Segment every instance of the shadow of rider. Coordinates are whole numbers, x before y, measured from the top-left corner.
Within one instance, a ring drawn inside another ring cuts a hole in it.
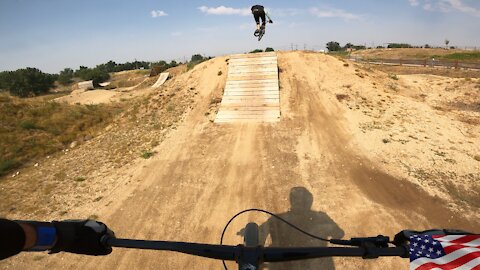
[[[279,214],[279,216],[311,234],[317,235],[326,238],[330,237],[337,238],[341,238],[345,235],[343,231],[325,212],[318,212],[311,209],[313,202],[313,196],[305,187],[293,187],[290,192],[290,199],[291,207],[289,211]],[[260,244],[266,244],[269,235],[271,239],[271,247],[307,247],[311,246],[322,247],[326,247],[327,243],[309,237],[292,228],[278,219],[272,217],[260,226]],[[331,270],[335,269],[332,257],[312,260],[276,263],[270,263],[267,268],[271,270],[298,269],[306,270],[311,269]]]

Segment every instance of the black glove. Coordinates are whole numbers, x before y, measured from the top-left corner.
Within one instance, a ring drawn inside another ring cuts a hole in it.
[[[68,220],[64,221],[52,221],[57,231],[57,241],[54,247],[52,248],[50,253],[57,253],[63,251],[77,254],[98,256],[101,255],[107,255],[112,252],[112,248],[104,245],[101,241],[104,236],[115,237],[114,233],[103,223],[92,220]]]

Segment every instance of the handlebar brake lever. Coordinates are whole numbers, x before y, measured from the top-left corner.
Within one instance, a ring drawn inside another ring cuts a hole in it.
[[[381,248],[386,248],[390,242],[390,240],[388,236],[379,235],[375,237],[356,238],[352,238],[349,240],[336,239],[332,239],[331,238],[330,243],[340,245],[345,245],[362,247],[371,246]]]

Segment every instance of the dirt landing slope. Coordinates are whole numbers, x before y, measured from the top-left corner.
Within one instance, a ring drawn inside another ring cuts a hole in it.
[[[365,82],[356,74],[355,67],[344,67],[343,63],[329,56],[297,52],[279,54],[282,118],[281,123],[215,125],[205,117],[212,95],[221,95],[221,89],[201,91],[192,112],[178,129],[158,147],[159,156],[146,166],[138,179],[142,183],[130,193],[115,197],[115,203],[108,206],[99,204],[100,217],[121,237],[217,243],[225,222],[238,211],[254,207],[267,209],[279,214],[310,232],[328,237],[347,237],[382,234],[391,235],[405,228],[455,227],[467,229],[479,228],[478,217],[468,218],[447,207],[447,201],[432,197],[421,188],[402,178],[402,172],[389,173],[387,165],[370,158],[370,150],[359,140],[365,138],[358,134],[358,115],[351,112],[336,99],[337,84],[341,82],[361,85]],[[83,257],[67,254],[38,257],[23,255],[9,261],[1,267],[14,269],[221,269],[220,262],[180,254],[160,252],[115,250],[111,256],[100,258]],[[307,238],[259,214],[252,213],[238,219],[226,233],[226,244],[239,244],[242,238],[236,234],[249,220],[261,224],[267,244],[287,246],[310,246],[323,244]],[[371,261],[336,258],[279,265],[270,265],[269,269],[408,269],[408,261],[394,258]],[[368,90],[369,97],[376,96]]]

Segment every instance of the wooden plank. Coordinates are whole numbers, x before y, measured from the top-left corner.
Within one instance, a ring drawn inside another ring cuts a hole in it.
[[[233,59],[242,58],[240,59],[249,58],[255,58],[267,56],[276,56],[276,53],[274,52],[262,52],[264,53],[246,54],[236,54],[230,55],[229,54],[228,59]]]
[[[228,73],[227,79],[234,78],[241,78],[245,80],[249,80],[257,77],[258,79],[259,77],[263,78],[266,76],[271,76],[271,78],[278,78],[278,73],[276,72],[261,72],[259,73],[255,72],[247,73],[242,73],[236,72],[238,73]]]
[[[278,64],[278,60],[275,58],[261,58],[259,59],[243,59],[231,60],[228,62],[228,66],[234,66],[255,65],[273,65]]]
[[[232,100],[240,101],[257,100],[266,101],[275,100],[279,100],[279,95],[278,95],[272,94],[274,95],[232,95],[224,96],[222,100],[229,101],[234,101]]]
[[[229,111],[256,111],[275,110],[279,110],[279,105],[273,106],[275,105],[267,106],[248,106],[244,105],[240,106],[230,105],[223,104],[220,108],[220,111],[226,110]]]
[[[274,109],[269,109],[267,110],[258,110],[254,111],[236,110],[225,110],[221,112],[219,112],[220,115],[220,113],[224,115],[250,115],[248,114],[255,115],[278,115],[280,114],[278,110]]]
[[[279,97],[280,95],[278,91],[246,91],[242,92],[236,91],[238,92],[224,92],[224,96],[259,96],[257,95],[264,96],[274,96],[272,95]]]
[[[231,64],[227,67],[230,69],[256,69],[269,68],[278,69],[278,65],[273,64],[269,63],[265,64],[249,65],[237,65]]]
[[[278,61],[278,60],[277,56],[271,55],[267,55],[265,56],[256,57],[244,58],[231,58],[227,61],[230,63],[243,62],[263,61],[268,60],[270,61],[275,60],[273,61]]]
[[[250,80],[256,80],[273,79],[278,79],[278,76],[276,75],[263,75],[265,76],[259,75],[254,75],[256,76],[251,76],[247,78]],[[243,81],[245,80],[245,76],[228,76],[227,80],[228,79],[230,81]]]
[[[237,85],[233,85],[227,86],[225,87],[225,91],[279,91],[279,89],[278,85],[272,84],[262,84],[264,85],[256,84],[252,84],[248,85],[241,86]]]
[[[230,82],[226,84],[226,88],[253,88],[272,87],[279,88],[279,83],[277,82],[271,82],[267,81],[263,82],[253,81],[243,80],[245,81],[230,81]]]
[[[278,73],[278,70],[275,68],[266,68],[256,69],[252,69],[248,68],[250,69],[229,69],[228,74],[234,74],[238,73],[243,74],[256,74],[273,73]]]
[[[266,123],[275,123],[280,122],[280,119],[264,119],[260,121],[261,120],[255,119],[219,119],[214,121],[216,122],[214,123],[222,125],[238,123],[259,123],[257,124]]]
[[[227,86],[225,89],[225,91],[279,91],[279,86],[277,85],[271,84],[265,85],[251,84],[247,84],[249,85],[239,86],[233,86],[235,85]]]

